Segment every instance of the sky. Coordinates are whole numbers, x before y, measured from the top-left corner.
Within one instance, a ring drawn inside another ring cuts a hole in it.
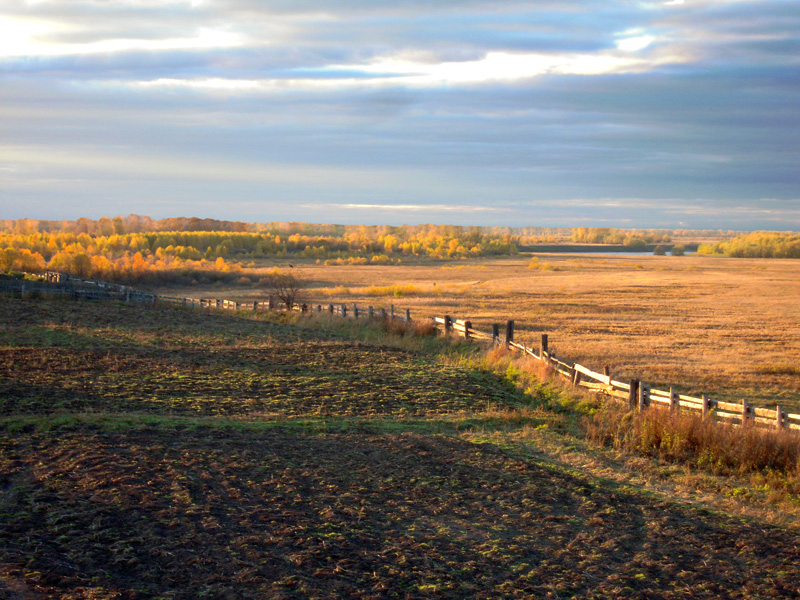
[[[293,0],[0,0],[0,218],[68,219],[136,214],[159,218],[187,216],[257,222],[290,220],[322,223],[507,225],[516,226],[800,230],[800,4],[797,0],[535,1]]]

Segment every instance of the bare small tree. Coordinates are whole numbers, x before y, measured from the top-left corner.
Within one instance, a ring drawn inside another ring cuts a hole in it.
[[[286,306],[287,310],[291,310],[300,296],[301,291],[303,284],[302,280],[291,273],[275,268],[260,282],[268,289]]]

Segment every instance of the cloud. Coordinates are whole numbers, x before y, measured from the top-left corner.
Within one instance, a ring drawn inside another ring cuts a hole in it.
[[[644,225],[679,221],[757,223],[797,222],[800,62],[800,4],[775,0],[629,3],[620,0],[563,2],[399,1],[386,8],[367,1],[280,0],[12,2],[0,0],[0,125],[4,128],[0,170],[5,215],[35,206],[46,213],[68,197],[70,206],[103,211],[113,202],[121,212],[170,211],[187,214],[200,205],[221,218],[248,218],[249,211],[267,210],[297,219],[338,220],[346,204],[373,219],[433,218],[522,223],[613,222]]]
[[[377,212],[386,211],[395,213],[400,212],[445,213],[449,212],[473,214],[474,213],[506,213],[513,212],[508,208],[464,205],[431,204],[361,204],[345,203],[328,205],[310,204],[303,205],[304,208],[313,209],[324,209],[332,207],[350,211],[363,211]]]

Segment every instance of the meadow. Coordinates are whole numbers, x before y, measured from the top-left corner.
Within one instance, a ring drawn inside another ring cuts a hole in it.
[[[642,255],[560,254],[556,253],[444,262],[419,261],[413,264],[324,266],[313,261],[292,261],[292,272],[306,282],[305,299],[312,304],[342,303],[411,309],[412,318],[448,315],[472,321],[473,325],[490,332],[492,323],[515,319],[516,339],[538,347],[540,334],[548,333],[551,350],[564,357],[599,370],[608,365],[613,375],[623,380],[635,377],[659,387],[674,385],[684,393],[708,394],[717,399],[739,403],[743,397],[757,405],[800,410],[800,310],[800,260],[738,259],[696,255],[678,257]],[[161,290],[178,295],[263,299],[267,293],[262,289],[201,285]],[[256,281],[261,273],[277,264],[288,269],[286,261],[253,261],[242,271]]]
[[[573,400],[544,380],[526,389],[500,350],[488,357],[476,345],[434,338],[399,337],[376,326],[274,314],[230,313],[53,300],[2,298],[0,317],[0,593],[4,598],[655,598],[782,598],[800,595],[795,512],[761,504],[735,477],[722,478],[586,445],[575,431],[598,405],[587,399]]]

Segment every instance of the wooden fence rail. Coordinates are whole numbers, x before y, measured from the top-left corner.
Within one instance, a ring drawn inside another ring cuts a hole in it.
[[[557,356],[549,350],[549,337],[542,333],[538,349],[514,341],[514,321],[508,320],[501,336],[500,324],[493,324],[491,333],[475,329],[469,320],[454,319],[448,315],[441,317],[429,317],[422,319],[431,322],[443,335],[461,335],[465,339],[505,346],[546,364],[558,375],[569,380],[574,385],[626,404],[633,410],[643,410],[649,406],[663,406],[673,410],[691,411],[722,422],[779,429],[800,430],[800,414],[787,412],[779,405],[774,409],[754,407],[745,399],[739,404],[712,399],[705,394],[699,397],[678,393],[673,386],[666,390],[655,388],[635,379],[625,382],[614,379],[606,366],[602,373]],[[5,278],[0,280],[0,292],[49,294],[92,300],[112,300],[152,304],[161,302],[208,309],[253,311],[287,309],[271,297],[265,301],[244,302],[226,299],[159,296],[123,286],[83,281],[83,285],[75,285],[74,277],[70,283],[49,283]],[[365,309],[357,304],[333,303],[317,304],[304,303],[291,305],[294,311],[326,313],[352,319],[397,319],[411,323],[410,310],[397,311],[393,304],[388,309],[369,306]]]
[[[81,280],[74,278],[64,283],[25,280],[13,278],[1,278],[0,283],[0,292],[21,296],[36,295],[54,296],[75,299],[100,300],[111,300],[137,303],[154,304],[157,298],[155,294],[144,292],[125,286],[121,286],[88,280]]]

